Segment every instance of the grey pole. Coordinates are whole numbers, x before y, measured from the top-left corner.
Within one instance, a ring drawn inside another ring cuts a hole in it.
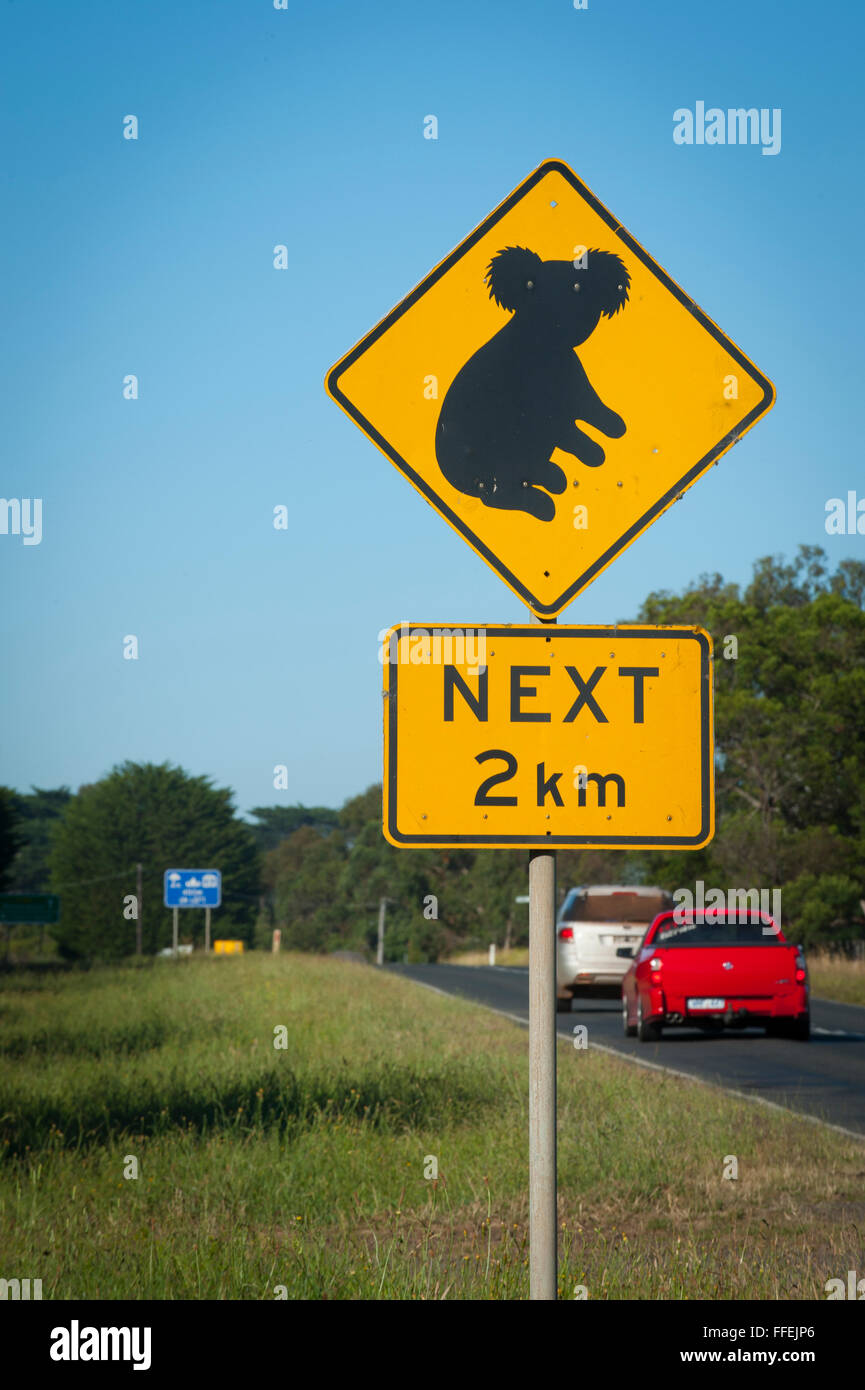
[[[178,952],[178,931],[179,909],[176,907],[173,908],[173,953],[176,958]]]
[[[136,923],[136,955],[142,956],[142,897],[143,889],[142,885],[143,865],[139,861],[136,866],[136,904],[137,908]]]
[[[555,935],[556,851],[532,850],[529,863],[529,1206],[530,1230],[530,1299],[535,1300],[557,1300],[556,1056],[556,940]]]
[[[211,924],[211,909],[208,905],[205,909],[205,951],[207,954],[210,950]]]
[[[387,901],[386,897],[381,897],[379,905],[378,926],[377,957],[377,966],[383,966],[384,962],[384,937],[386,905]]]

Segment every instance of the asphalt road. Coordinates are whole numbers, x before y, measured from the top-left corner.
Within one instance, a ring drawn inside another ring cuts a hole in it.
[[[812,1039],[807,1043],[766,1037],[762,1030],[753,1029],[710,1036],[696,1030],[670,1029],[658,1043],[646,1044],[623,1036],[620,1003],[617,999],[593,997],[575,1001],[571,1014],[557,1014],[557,1031],[570,1037],[577,1022],[588,1027],[588,1043],[688,1076],[722,1085],[729,1090],[789,1108],[865,1137],[865,1007],[812,998]],[[528,970],[514,967],[469,967],[453,965],[393,965],[388,968],[419,983],[470,999],[521,1020],[528,1021]]]

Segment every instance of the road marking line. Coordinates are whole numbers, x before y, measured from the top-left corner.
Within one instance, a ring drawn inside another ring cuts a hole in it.
[[[841,1126],[756,1095],[734,1089],[719,1082],[695,1075],[639,1057],[607,1045],[591,1042],[590,1047],[625,1061],[715,1089],[719,1089],[737,1098],[776,1110],[787,1116],[823,1126],[860,1142],[865,1142],[865,1134]],[[413,983],[450,999],[459,999],[513,1021],[527,1028],[528,1020],[522,1017],[461,995],[457,995],[409,976],[402,976]],[[572,1040],[557,1031],[557,1041],[571,1044]]]

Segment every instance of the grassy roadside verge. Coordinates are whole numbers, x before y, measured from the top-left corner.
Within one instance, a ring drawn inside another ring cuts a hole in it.
[[[184,961],[47,978],[5,979],[0,988],[0,1239],[5,1277],[42,1278],[44,1298],[352,1298],[519,1298],[527,1296],[526,1125],[526,1034],[502,1018],[367,967],[309,957],[256,955],[240,959]],[[561,1297],[583,1284],[590,1298],[822,1298],[824,1281],[863,1266],[865,1147],[830,1131],[598,1053],[562,1048],[559,1075]],[[738,1180],[724,1180],[725,1157],[738,1160]]]
[[[489,951],[474,951],[459,951],[449,955],[443,963],[457,965],[474,966],[487,965],[489,961]],[[496,949],[496,965],[527,967],[529,954],[527,946],[523,948]]]
[[[846,960],[823,953],[808,953],[808,966],[812,991],[815,995],[835,1001],[865,1006],[865,960]]]

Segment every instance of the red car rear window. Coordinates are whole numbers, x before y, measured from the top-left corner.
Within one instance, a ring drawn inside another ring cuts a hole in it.
[[[659,925],[653,939],[653,946],[673,947],[762,945],[785,944],[779,937],[777,931],[768,921],[753,915],[723,918],[715,922],[711,920],[711,911],[707,910],[706,916],[709,920],[677,923],[672,917]]]

